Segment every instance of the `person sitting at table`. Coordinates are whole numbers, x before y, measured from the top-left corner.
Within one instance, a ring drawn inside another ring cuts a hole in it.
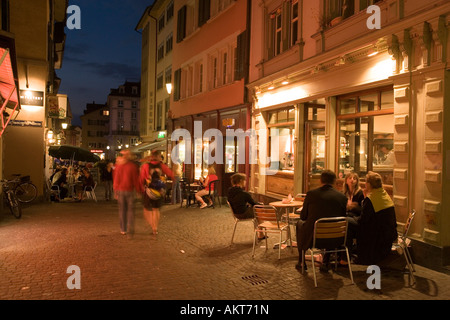
[[[362,202],[364,199],[364,193],[362,189],[359,184],[359,177],[357,173],[351,172],[346,175],[344,181],[344,193],[347,198],[347,200],[348,233],[347,236],[349,240],[356,239],[357,235],[358,226],[358,222],[360,218],[362,206]],[[351,254],[352,252],[352,245],[348,248]],[[347,259],[343,256],[343,260]]]
[[[92,191],[95,185],[95,182],[92,175],[89,170],[90,169],[85,168],[82,170],[82,174],[79,179],[82,181],[82,185],[80,189],[79,190],[78,197],[78,201],[82,201],[83,199],[83,194],[86,187],[87,192],[88,191]]]
[[[246,180],[246,176],[240,173],[236,173],[231,176],[231,181],[232,187],[229,188],[227,195],[227,199],[231,207],[233,214],[239,219],[251,219],[255,217],[254,213],[253,206],[262,203],[255,202],[251,195],[245,191]],[[259,240],[265,239],[263,232],[257,236]],[[257,223],[258,222],[254,221],[256,227]]]
[[[208,206],[203,199],[203,197],[208,195],[209,193],[209,184],[210,182],[218,180],[218,176],[217,178],[216,172],[213,165],[208,166],[208,173],[207,178],[203,180],[204,179],[200,178],[200,183],[205,188],[199,191],[195,194],[196,201],[197,200],[200,204],[200,208],[202,209]],[[209,199],[209,207],[213,204],[211,199]],[[214,185],[212,185],[211,188],[211,192],[215,191],[214,190]]]
[[[398,239],[396,217],[394,203],[382,186],[382,177],[377,173],[369,171],[366,177],[365,193],[366,197],[363,202],[362,207],[361,216],[359,220],[359,227],[357,241],[357,263],[370,265],[374,264],[378,264],[391,253],[392,243]]]
[[[299,262],[296,266],[297,271],[302,269],[302,252],[307,250],[312,247],[313,241],[314,226],[316,221],[321,218],[338,217],[346,217],[347,200],[346,196],[341,192],[337,190],[333,187],[336,181],[336,174],[330,170],[324,170],[321,174],[320,180],[322,185],[321,187],[308,191],[304,200],[302,209],[300,212],[300,218],[297,224],[296,229],[299,257]],[[324,255],[320,270],[326,272],[328,271],[328,255]]]
[[[60,199],[56,199],[58,200],[62,200],[66,197],[68,193],[67,182],[67,176],[68,170],[67,168],[63,168],[60,172],[62,173],[58,176],[58,179],[52,184],[59,187],[59,193]]]

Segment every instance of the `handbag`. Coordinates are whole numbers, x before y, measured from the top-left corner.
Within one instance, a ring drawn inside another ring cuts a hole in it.
[[[158,190],[154,188],[148,187],[150,186],[145,186],[145,192],[148,197],[152,200],[158,200],[162,199],[165,195],[166,193],[166,189],[164,188]]]

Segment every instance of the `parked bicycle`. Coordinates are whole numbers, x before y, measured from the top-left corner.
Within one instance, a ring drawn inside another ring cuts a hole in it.
[[[19,174],[14,174],[15,178],[16,179],[9,181],[13,183],[13,187],[12,188],[19,201],[23,203],[29,203],[36,199],[37,195],[37,187],[31,182],[30,177],[31,176],[22,176]]]
[[[15,193],[14,188],[16,185],[16,181],[14,180],[2,180],[0,181],[2,188],[3,198],[8,205],[9,207],[11,212],[15,218],[20,219],[22,215],[22,212],[21,205]]]

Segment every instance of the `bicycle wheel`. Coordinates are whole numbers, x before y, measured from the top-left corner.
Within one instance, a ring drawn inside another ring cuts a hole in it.
[[[22,214],[22,210],[20,204],[20,203],[14,193],[11,191],[9,194],[8,198],[8,202],[10,207],[11,212],[16,219],[20,219]]]
[[[24,203],[28,203],[33,201],[37,196],[37,190],[36,186],[31,183],[27,182],[19,185],[15,188],[15,194],[20,202]]]

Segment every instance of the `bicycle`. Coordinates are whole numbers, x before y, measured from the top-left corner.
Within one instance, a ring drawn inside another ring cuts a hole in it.
[[[22,176],[22,178],[20,174],[14,174],[15,178],[16,179],[9,181],[15,184],[13,185],[12,189],[13,189],[16,196],[20,202],[25,203],[29,203],[36,199],[37,195],[37,187],[31,182],[29,174],[28,176]]]
[[[22,215],[22,211],[20,203],[15,193],[14,189],[16,181],[17,180],[2,180],[0,181],[2,188],[3,198],[8,205],[12,214],[16,219],[20,219]]]

